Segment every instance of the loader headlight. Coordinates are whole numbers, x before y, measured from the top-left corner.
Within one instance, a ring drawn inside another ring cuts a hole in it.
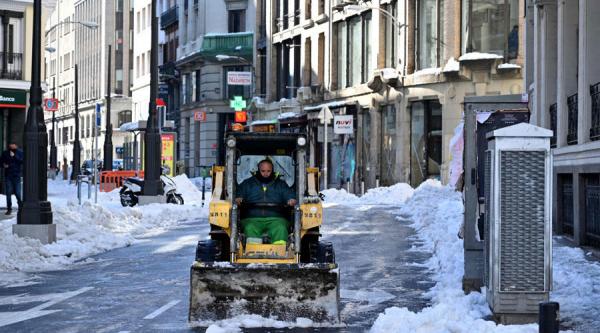
[[[297,141],[297,145],[303,147],[301,146],[305,146],[306,142],[306,138],[304,137],[298,137]]]
[[[236,146],[236,142],[235,139],[231,138],[227,140],[227,146],[230,148],[234,148]]]

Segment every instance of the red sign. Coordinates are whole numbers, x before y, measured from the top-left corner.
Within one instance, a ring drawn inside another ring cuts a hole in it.
[[[245,111],[236,111],[234,121],[238,123],[245,123],[247,120],[247,112]]]
[[[205,122],[206,120],[206,112],[204,111],[198,111],[194,112],[194,120],[196,121]]]
[[[156,106],[166,106],[166,105],[163,99],[161,98],[156,98]]]
[[[58,110],[59,101],[55,98],[47,98],[45,99],[44,100],[44,107],[46,110],[47,111],[54,112]]]

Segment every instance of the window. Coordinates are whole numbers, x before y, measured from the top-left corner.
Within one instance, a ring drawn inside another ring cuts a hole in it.
[[[145,75],[146,64],[145,63],[145,53],[142,54],[141,67],[141,74],[142,76]]]
[[[477,52],[491,53],[503,56],[508,60],[516,58],[518,54],[519,34],[519,0],[463,0],[462,13],[462,53]]]
[[[228,32],[232,33],[235,32],[241,32],[245,31],[245,10],[230,10],[228,13]]]
[[[196,70],[195,77],[195,101],[197,101],[197,102],[201,100],[200,96],[201,88],[201,72],[200,70]]]
[[[368,42],[369,26],[371,22],[371,12],[369,11],[356,16],[351,17],[346,21],[337,22],[335,32],[337,35],[337,88],[340,89],[351,86],[355,86],[368,81],[368,77],[373,71],[373,65],[371,62],[371,48]]]
[[[188,78],[189,74],[182,74],[181,79],[181,101],[183,105],[187,104],[188,102],[187,96],[186,94],[188,81],[187,83],[187,76]]]
[[[132,121],[132,111],[130,110],[126,110],[118,113],[118,126],[120,127],[122,124],[127,123]]]
[[[396,141],[396,111],[395,104],[380,106],[382,127],[381,138],[381,162],[380,166],[381,184],[384,186],[389,186],[395,184],[394,175],[394,171],[396,164],[396,154],[395,149],[397,146]]]
[[[343,21],[336,24],[337,46],[337,57],[338,61],[337,66],[337,88],[341,89],[346,87],[347,79],[347,72],[346,68],[347,60],[347,42],[346,23],[347,22]]]
[[[397,68],[397,52],[398,28],[397,23],[392,20],[392,19],[385,15],[381,14],[381,19],[383,20],[385,29],[385,36],[384,49],[385,59],[383,67],[390,68]],[[383,6],[384,10],[388,11],[393,17],[397,17],[398,11],[397,1],[392,1],[387,5]]]
[[[310,37],[305,39],[304,48],[304,70],[303,77],[304,79],[303,86],[309,86],[311,85],[312,77],[311,54],[311,41]]]
[[[416,31],[418,47],[416,49],[417,54],[416,57],[418,69],[433,68],[440,66],[439,51],[441,48],[440,41],[441,31],[443,16],[439,14],[443,6],[443,0],[420,0],[418,6],[417,23],[418,27]]]
[[[136,26],[137,30],[136,30],[138,34],[140,31],[140,24],[141,20],[140,13],[138,10],[137,15],[137,22]]]
[[[150,3],[147,7],[148,18],[147,21],[147,27],[149,27],[151,26],[152,18],[153,14],[152,16],[151,4]]]
[[[136,77],[139,78],[140,74],[140,57],[138,56],[136,56]]]
[[[146,27],[146,8],[143,8],[142,11],[142,29],[145,29]]]
[[[149,75],[150,73],[150,66],[151,64],[150,51],[147,51],[146,56],[147,62],[146,66],[147,64],[146,71]]]
[[[321,15],[325,13],[325,9],[324,11],[325,5],[325,0],[317,0],[318,2],[318,15]]]
[[[311,0],[305,0],[305,16],[304,14],[305,20],[310,20],[311,18],[311,10],[312,12],[311,4]]]
[[[411,106],[411,136],[410,151],[411,185],[416,186],[429,178],[434,178],[439,179],[442,159],[442,111],[440,103],[436,100],[415,102]]]

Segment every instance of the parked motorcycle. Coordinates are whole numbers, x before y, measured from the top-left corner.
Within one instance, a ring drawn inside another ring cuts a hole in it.
[[[134,207],[138,202],[138,196],[142,195],[144,183],[144,179],[133,177],[129,177],[124,180],[120,193],[120,200],[123,207],[127,206]],[[167,198],[167,203],[184,205],[184,200],[181,194],[177,192],[176,184],[172,178],[163,173],[160,177],[163,186],[163,190]]]

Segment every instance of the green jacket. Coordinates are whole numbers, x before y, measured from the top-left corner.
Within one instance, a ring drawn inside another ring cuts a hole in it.
[[[241,197],[243,200],[242,207],[244,203],[267,203],[286,204],[288,200],[295,198],[295,193],[283,180],[276,178],[269,183],[264,185],[254,176],[245,180],[238,186],[236,197]],[[249,208],[242,217],[286,217],[281,213],[281,209],[275,207],[271,208],[258,208]]]

